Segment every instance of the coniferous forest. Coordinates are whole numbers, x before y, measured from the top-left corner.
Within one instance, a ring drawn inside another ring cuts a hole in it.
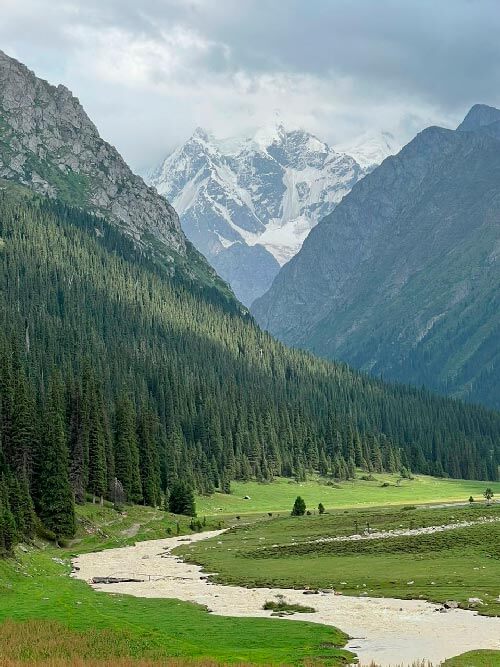
[[[4,181],[0,195],[0,551],[9,551],[16,540],[40,530],[57,540],[75,533],[74,502],[110,500],[164,506],[171,488],[179,481],[200,493],[230,492],[231,479],[267,481],[279,475],[302,479],[312,470],[341,480],[353,477],[357,468],[374,471],[409,469],[416,472],[463,478],[498,479],[500,416],[486,409],[435,396],[425,390],[387,384],[337,364],[283,346],[257,327],[250,316],[224,293],[212,288],[200,289],[134,247],[133,242],[105,220],[54,200],[47,200]]]

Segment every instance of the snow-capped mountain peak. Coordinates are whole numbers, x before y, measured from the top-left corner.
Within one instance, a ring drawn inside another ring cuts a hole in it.
[[[401,145],[391,133],[386,131],[380,131],[378,132],[366,132],[352,141],[343,143],[337,146],[338,150],[353,157],[364,170],[370,171],[377,166],[387,157],[391,155],[395,155],[401,149]]]
[[[218,139],[202,128],[197,128],[191,137],[171,154],[148,178],[149,182],[168,198],[178,212],[186,234],[230,283],[241,300],[248,304],[267,289],[279,268],[298,251],[311,228],[328,213],[366,172],[352,157],[335,150],[308,132],[298,129],[286,129],[282,123],[275,123],[248,136]],[[238,255],[238,262],[235,266],[228,258]],[[242,270],[250,274],[243,277]]]

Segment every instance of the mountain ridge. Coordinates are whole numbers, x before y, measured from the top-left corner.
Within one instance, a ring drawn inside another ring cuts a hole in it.
[[[276,475],[303,481],[309,472],[340,480],[355,478],[357,467],[367,472],[414,472],[497,480],[500,433],[500,414],[406,386],[387,384],[340,363],[331,363],[284,345],[263,331],[217,279],[212,280],[208,265],[186,240],[186,255],[182,259],[156,235],[140,244],[122,219],[95,209],[91,196],[109,187],[109,174],[90,167],[112,149],[96,140],[83,145],[86,156],[68,171],[58,168],[74,156],[75,130],[56,114],[61,93],[21,71],[31,88],[41,86],[44,104],[19,89],[29,128],[36,120],[33,138],[12,114],[5,96],[0,96],[1,164],[7,178],[0,179],[0,520],[0,553],[10,553],[15,540],[34,537],[37,525],[52,539],[71,538],[75,532],[75,505],[89,496],[118,506],[126,501],[161,508],[178,482],[202,493],[230,492],[231,479],[271,482]],[[71,190],[69,184],[88,164],[92,188]],[[161,196],[147,190],[153,206]],[[114,168],[122,174],[123,164],[117,159]],[[46,170],[25,169],[25,162]],[[145,252],[151,242],[159,252]],[[48,116],[60,122],[45,126]],[[155,212],[166,211],[163,199]],[[51,111],[40,121],[38,112]],[[170,256],[173,263],[158,260]]]
[[[25,65],[0,50],[0,177],[26,185],[38,193],[90,210],[98,217],[105,217],[118,226],[145,252],[153,255],[173,272],[183,273],[193,281],[216,286],[228,298],[232,298],[228,286],[222,282],[212,268],[185,237],[176,212],[167,200],[146,184],[141,177],[134,174],[114,147],[101,138],[95,125],[90,119],[77,98],[63,85],[54,86],[37,76]]]
[[[169,199],[178,211],[186,234],[219,272],[236,290],[237,295],[247,306],[269,286],[280,267],[297,252],[307,234],[317,221],[334,207],[365,172],[350,156],[340,153],[304,130],[287,130],[281,123],[260,129],[254,135],[220,140],[201,128],[197,128],[191,137],[168,156],[146,179]]]
[[[278,274],[270,290],[251,309],[258,322],[287,343],[303,347],[328,358],[339,358],[355,366],[398,381],[426,384],[435,390],[498,407],[498,346],[493,343],[499,324],[493,305],[498,301],[499,269],[494,249],[499,244],[498,217],[500,194],[495,177],[500,178],[500,143],[483,126],[476,132],[431,127],[419,133],[414,140],[355,185],[339,206],[313,229],[299,254]],[[464,326],[460,333],[457,322]]]

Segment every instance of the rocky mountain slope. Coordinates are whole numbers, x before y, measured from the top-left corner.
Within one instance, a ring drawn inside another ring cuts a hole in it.
[[[299,254],[283,267],[268,293],[255,303],[252,311],[260,324],[289,344],[300,346],[330,358],[339,358],[382,377],[429,386],[438,391],[500,407],[500,111],[480,105],[473,107],[456,132],[432,126],[419,134],[413,141],[359,182],[330,215],[319,223],[306,240]]]
[[[117,224],[144,251],[171,265],[171,271],[182,271],[202,284],[215,285],[225,293],[229,291],[205,260],[194,250],[182,231],[177,214],[164,197],[160,197],[154,188],[148,187],[141,177],[134,175],[115,148],[103,140],[76,97],[64,85],[54,86],[39,78],[24,65],[0,51],[0,178],[17,181],[37,192],[86,209]]]
[[[239,138],[220,141],[200,128],[147,177],[148,181],[170,200],[180,216],[183,228],[189,238],[233,288],[240,300],[247,305],[267,290],[280,267],[298,251],[311,228],[335,206],[365,172],[353,158],[336,151],[309,133],[299,130],[288,131],[281,124],[271,128],[262,129],[250,138]]]

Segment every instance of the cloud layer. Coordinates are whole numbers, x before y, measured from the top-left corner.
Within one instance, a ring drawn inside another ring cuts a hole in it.
[[[270,122],[278,112],[286,124],[304,126],[335,145],[366,131],[390,130],[403,142],[428,124],[455,125],[473,103],[500,104],[500,6],[496,0],[327,0],[49,0],[1,0],[0,47],[52,82],[65,84],[79,97],[104,137],[114,143],[136,169],[155,163],[201,124],[222,137]]]

